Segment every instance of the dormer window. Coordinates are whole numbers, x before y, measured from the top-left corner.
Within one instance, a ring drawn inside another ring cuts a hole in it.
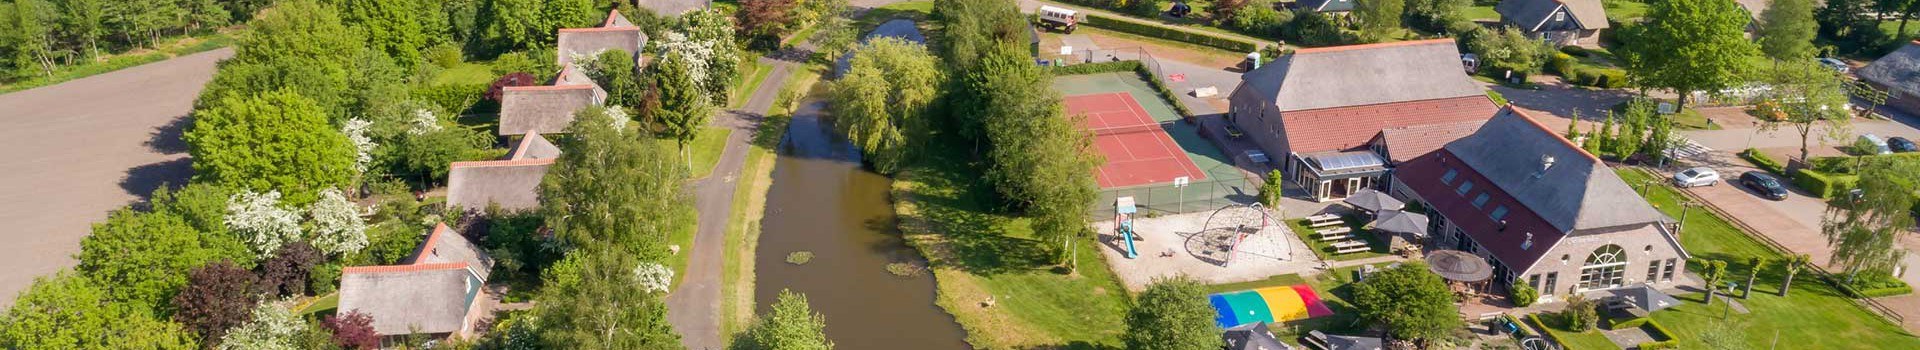
[[[1456,190],[1456,194],[1464,196],[1468,192],[1473,188],[1473,183],[1470,181],[1464,181]]]
[[[1489,194],[1482,192],[1472,200],[1471,204],[1477,209],[1479,208],[1483,208],[1490,198]]]
[[[1506,214],[1508,214],[1508,210],[1506,206],[1497,206],[1489,215],[1491,219],[1498,221],[1503,219]]]
[[[1442,175],[1440,179],[1443,184],[1451,184],[1451,181],[1457,177],[1458,173],[1456,169],[1452,169],[1450,168]]]

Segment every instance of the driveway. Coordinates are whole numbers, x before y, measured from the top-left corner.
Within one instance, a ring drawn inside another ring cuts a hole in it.
[[[8,137],[0,138],[0,147],[12,155],[0,161],[0,221],[8,227],[0,232],[0,266],[0,308],[10,307],[16,295],[38,276],[48,275],[75,264],[71,256],[79,251],[79,240],[89,232],[90,224],[104,220],[109,212],[142,199],[163,183],[183,184],[192,173],[181,136],[194,100],[213,74],[216,62],[232,56],[232,49],[221,49],[181,57],[45,87],[0,96],[0,129],[9,130]]]

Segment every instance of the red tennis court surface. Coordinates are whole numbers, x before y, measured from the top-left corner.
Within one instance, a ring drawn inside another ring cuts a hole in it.
[[[1082,127],[1095,133],[1095,147],[1106,157],[1106,163],[1097,170],[1096,178],[1101,188],[1113,188],[1172,182],[1176,177],[1187,176],[1191,182],[1203,180],[1205,176],[1158,123],[1127,92],[1114,92],[1069,96],[1064,98],[1066,113],[1086,116]]]

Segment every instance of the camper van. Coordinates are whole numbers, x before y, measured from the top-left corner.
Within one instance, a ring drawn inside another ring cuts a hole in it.
[[[1056,7],[1043,5],[1036,11],[1039,17],[1040,23],[1043,27],[1060,32],[1071,34],[1077,26],[1078,21],[1077,16],[1077,11]]]

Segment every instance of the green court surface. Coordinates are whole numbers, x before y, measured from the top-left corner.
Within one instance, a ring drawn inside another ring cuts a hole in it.
[[[1196,180],[1184,188],[1173,187],[1171,183],[1163,183],[1101,190],[1101,196],[1088,211],[1095,217],[1112,215],[1114,199],[1121,196],[1134,196],[1138,204],[1146,208],[1166,212],[1183,213],[1216,209],[1225,205],[1251,203],[1258,184],[1250,182],[1241,170],[1233,165],[1231,159],[1214,144],[1201,134],[1198,125],[1181,121],[1181,116],[1138,74],[1130,71],[1061,76],[1055,77],[1052,86],[1064,96],[1117,92],[1127,92],[1165,130],[1194,164],[1205,173],[1206,178]]]

